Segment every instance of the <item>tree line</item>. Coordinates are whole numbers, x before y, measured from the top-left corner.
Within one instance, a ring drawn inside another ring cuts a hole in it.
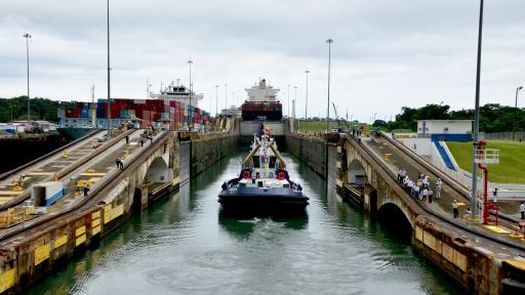
[[[394,121],[386,122],[382,120],[376,120],[373,125],[375,127],[380,127],[390,131],[397,130],[405,130],[416,131],[417,127],[417,120],[473,120],[474,116],[474,109],[451,110],[449,105],[427,104],[426,106],[418,108],[403,107],[400,114],[397,114]],[[525,112],[523,109],[500,105],[500,104],[489,103],[480,107],[479,127],[481,132],[491,133],[496,132],[522,131],[525,130]]]
[[[0,97],[0,122],[6,122],[20,120],[27,120],[27,96],[20,96],[8,99]],[[38,98],[31,98],[30,104],[31,116],[31,120],[45,120],[53,122],[57,122],[57,110],[60,105],[60,101],[53,101],[49,99],[36,97]]]

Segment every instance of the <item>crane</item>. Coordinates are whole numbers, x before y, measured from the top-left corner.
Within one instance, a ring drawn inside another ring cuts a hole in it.
[[[332,102],[333,110],[334,108],[335,118],[337,123],[337,127],[339,127],[340,123],[339,125],[339,117],[338,115],[336,106],[334,102]]]

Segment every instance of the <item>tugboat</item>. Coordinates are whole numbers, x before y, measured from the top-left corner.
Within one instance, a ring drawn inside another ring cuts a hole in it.
[[[223,183],[221,192],[218,201],[226,211],[251,212],[278,212],[287,213],[303,211],[308,204],[309,198],[303,195],[302,188],[299,184],[290,180],[284,159],[279,152],[274,139],[270,137],[270,130],[266,128],[260,139],[255,135],[250,153],[246,157],[243,161],[241,171],[238,177]]]

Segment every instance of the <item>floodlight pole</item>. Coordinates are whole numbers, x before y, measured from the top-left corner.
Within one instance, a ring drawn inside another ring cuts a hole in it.
[[[476,162],[476,151],[478,147],[479,133],[479,111],[480,89],[480,78],[481,62],[482,40],[483,11],[484,0],[480,0],[480,5],[479,28],[478,37],[477,60],[477,66],[476,89],[474,119],[472,163],[472,178],[471,201],[471,210],[473,219],[479,219],[479,215],[477,195],[477,183],[478,165]]]
[[[191,129],[193,125],[193,116],[192,98],[193,94],[192,85],[192,78],[191,69],[193,61],[192,60],[188,60],[187,62],[189,66],[189,86],[188,84],[189,90],[189,108],[188,110],[189,114],[189,118],[188,127],[191,131]]]
[[[107,126],[108,138],[110,135],[110,128],[111,116],[110,89],[110,69],[111,71],[110,64],[110,5],[109,0],[107,0]]]
[[[292,85],[288,84],[287,93],[287,103],[288,107],[287,108],[287,113],[289,119],[290,117],[290,86]]]
[[[216,117],[218,117],[218,91],[219,85],[217,85],[215,86],[216,90]]]
[[[329,122],[330,114],[329,116],[330,110],[330,84],[331,64],[331,44],[334,43],[333,39],[329,39],[325,41],[328,43],[328,74],[327,93],[327,119],[326,117],[327,123],[327,130],[326,132],[328,133],[330,129],[329,128]]]
[[[305,103],[305,119],[306,121],[308,117],[307,114],[308,98],[308,74],[311,72],[308,70],[305,71],[306,79],[306,86]]]
[[[519,91],[523,89],[523,88],[524,87],[520,86],[516,88],[515,103],[515,117],[514,124],[515,124],[513,132],[513,140],[515,140],[515,136],[516,130],[517,129],[519,128],[518,117],[518,110],[517,103]]]
[[[29,77],[29,48],[28,41],[31,37],[32,36],[28,33],[27,33],[22,36],[26,38],[26,49],[27,69],[27,95],[28,99],[27,104],[27,117],[28,123],[30,120],[30,96]]]

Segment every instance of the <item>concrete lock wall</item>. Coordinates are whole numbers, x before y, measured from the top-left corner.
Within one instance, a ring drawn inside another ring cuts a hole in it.
[[[239,136],[227,135],[229,136],[207,136],[196,140],[192,140],[191,145],[191,178],[201,173],[210,166],[231,153],[238,147]]]
[[[22,235],[11,242],[4,242],[0,251],[0,294],[6,294],[19,293],[39,280],[47,277],[60,266],[67,262],[76,255],[81,254],[91,246],[96,246],[100,239],[119,226],[125,223],[135,208],[147,208],[148,198],[147,186],[143,186],[144,179],[148,173],[153,175],[155,179],[161,180],[161,176],[174,187],[178,187],[180,179],[180,159],[183,148],[174,136],[166,139],[164,143],[160,144],[148,155],[141,156],[129,165],[123,173],[119,174],[106,186],[99,192],[104,198],[102,202],[87,209],[78,210],[58,217],[42,230]],[[236,149],[238,136],[224,135],[195,139],[195,144],[191,150],[192,174],[196,175],[225,156]],[[144,203],[137,206],[137,202]]]
[[[327,151],[326,146],[323,140],[319,137],[301,136],[292,134],[285,137],[285,143],[288,151],[300,159],[305,164],[312,169],[318,174],[324,178],[327,178],[326,161],[327,157],[326,153]]]
[[[362,178],[366,183],[364,194],[366,200],[363,209],[371,213],[371,217],[376,216],[378,210],[384,206],[396,206],[405,217],[410,225],[411,231],[411,242],[416,251],[433,263],[439,268],[448,274],[468,291],[477,294],[500,294],[502,289],[502,261],[494,257],[493,253],[486,249],[468,243],[456,232],[451,230],[438,220],[428,217],[400,187],[392,176],[377,163],[372,157],[362,150],[361,146],[347,138],[343,138],[336,147],[337,153],[341,153],[334,164],[331,147],[332,143],[328,143],[328,181],[333,178],[334,172],[338,170],[336,184],[338,189],[346,182],[357,182],[357,178]],[[286,135],[286,142],[289,151],[299,157],[304,163],[321,175],[326,175],[326,171],[318,168],[323,166],[325,157],[323,151],[325,144],[321,139],[293,135]]]

